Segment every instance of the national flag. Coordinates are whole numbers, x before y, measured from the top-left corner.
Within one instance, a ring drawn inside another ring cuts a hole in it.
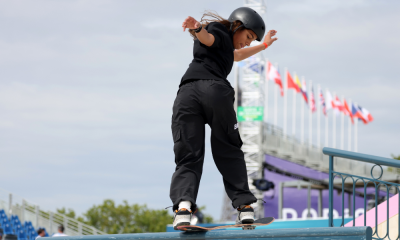
[[[322,89],[320,89],[320,95],[319,93],[320,97],[320,106],[322,106],[322,110],[324,115],[325,115],[327,114],[326,109],[325,98],[324,100]]]
[[[315,112],[316,110],[316,108],[314,96],[313,86],[311,89],[310,101],[310,105],[309,105],[312,112]]]
[[[297,75],[295,73],[295,77],[293,78],[295,78],[295,82],[299,89],[300,92],[302,88],[302,87],[299,79]]]
[[[334,100],[332,102],[332,108],[336,110],[336,114],[337,113],[340,111],[344,112],[344,106],[339,99],[337,95]]]
[[[367,122],[371,122],[373,121],[373,117],[372,116],[367,109],[363,108],[360,106],[359,107],[360,109],[365,120],[366,118]]]
[[[289,71],[286,72],[287,76],[286,74],[287,82],[287,87],[288,89],[292,88],[293,89],[297,92],[300,92],[300,88],[294,81],[292,77],[289,72]]]
[[[345,99],[344,100],[344,106],[345,112],[344,110],[345,115],[348,115],[351,119],[351,120],[354,125],[353,115],[351,110],[350,112],[350,109]]]
[[[327,89],[326,94],[326,109],[328,110],[332,109],[332,96],[331,94]]]
[[[264,66],[260,64],[257,62],[258,63],[254,63],[250,65],[249,64],[249,69],[250,69],[255,72],[261,74],[264,70]]]
[[[364,116],[362,112],[362,111],[359,106],[357,106],[354,104],[352,104],[352,113],[353,117],[354,117],[358,118],[364,122],[364,124],[368,124],[366,123],[368,122],[366,118],[364,118]]]
[[[281,76],[278,70],[268,61],[267,64],[267,76],[269,80],[273,81],[280,86],[281,96],[283,96],[283,87],[282,83]]]
[[[307,104],[308,102],[308,98],[307,93],[306,82],[303,80],[302,82],[301,89],[300,89],[302,93],[304,99]]]

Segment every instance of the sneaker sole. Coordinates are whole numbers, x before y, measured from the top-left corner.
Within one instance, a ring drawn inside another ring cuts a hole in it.
[[[242,219],[241,222],[243,224],[250,224],[254,223],[254,219],[250,218],[248,219]]]
[[[178,228],[176,227],[183,226],[189,226],[190,224],[190,222],[180,222],[179,224],[178,222],[176,226],[174,226],[174,230],[178,230]]]

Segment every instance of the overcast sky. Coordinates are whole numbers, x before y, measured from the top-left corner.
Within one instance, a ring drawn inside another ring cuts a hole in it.
[[[199,20],[204,10],[210,9],[227,18],[234,9],[242,6],[242,0],[165,1],[116,1],[94,0],[20,1],[0,1],[0,187],[39,204],[45,211],[63,207],[71,208],[80,213],[108,198],[121,202],[126,199],[131,203],[147,204],[151,208],[170,207],[169,186],[174,167],[173,144],[170,129],[172,106],[180,80],[192,58],[192,40],[187,32],[182,32],[181,23],[189,15]],[[277,29],[279,40],[263,53],[272,62],[294,71],[321,86],[355,101],[370,111],[375,120],[367,126],[359,125],[359,151],[385,157],[400,153],[398,137],[400,133],[399,93],[400,33],[400,2],[394,1],[269,0],[264,18],[268,29]],[[209,134],[207,130],[205,167],[197,204],[207,206],[206,212],[219,219],[222,207],[223,185],[210,153]],[[232,82],[233,76],[227,78]]]

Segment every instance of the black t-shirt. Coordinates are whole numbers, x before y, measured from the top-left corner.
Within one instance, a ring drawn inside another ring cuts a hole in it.
[[[208,32],[214,36],[215,40],[212,46],[209,47],[203,44],[198,40],[194,40],[193,54],[194,58],[186,72],[183,76],[181,80],[180,86],[189,81],[204,79],[211,79],[225,81],[229,84],[227,78],[232,68],[234,60],[233,34],[223,24],[216,22],[210,22],[205,28]]]

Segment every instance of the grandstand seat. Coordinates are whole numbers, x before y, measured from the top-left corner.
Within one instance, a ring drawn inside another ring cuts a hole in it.
[[[2,228],[3,228],[5,234],[13,234],[12,228],[11,228],[10,224],[6,223],[7,224],[4,224]]]
[[[22,239],[26,239],[27,238],[26,234],[24,230],[19,230],[17,235],[19,240]]]
[[[14,218],[13,220],[12,218],[10,225],[13,227],[22,226],[20,221],[19,220],[19,219]]]
[[[12,227],[14,234],[19,235],[17,233],[22,230],[23,230],[22,226],[20,225],[16,225]]]
[[[29,238],[30,240],[34,240],[38,235],[36,231],[32,230],[34,231],[30,231],[29,234]]]
[[[8,221],[7,215],[5,213],[1,213],[0,216],[1,219],[7,219]]]
[[[5,213],[4,209],[0,209],[0,214],[5,214]]]
[[[1,225],[4,226],[4,225],[9,224],[9,222],[7,218],[3,218],[1,221]]]

